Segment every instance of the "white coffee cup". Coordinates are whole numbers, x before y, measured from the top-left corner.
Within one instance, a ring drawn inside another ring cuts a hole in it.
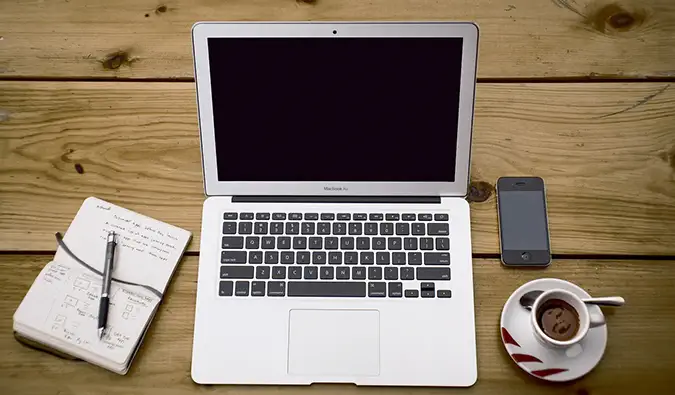
[[[587,334],[590,328],[604,324],[604,318],[593,316],[589,311],[588,306],[575,294],[569,291],[561,289],[553,289],[544,292],[535,300],[531,310],[531,321],[536,337],[545,345],[560,348],[565,348],[570,347],[580,342]],[[568,340],[559,340],[549,337],[540,326],[538,320],[538,312],[541,306],[546,302],[553,299],[561,300],[569,304],[577,313],[579,321],[579,327],[574,337]]]

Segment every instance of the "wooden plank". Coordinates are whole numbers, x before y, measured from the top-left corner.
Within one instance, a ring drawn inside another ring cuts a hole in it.
[[[554,261],[545,276],[565,278],[585,288],[593,295],[623,295],[628,302],[624,308],[606,311],[609,328],[608,346],[605,357],[594,371],[580,381],[562,386],[545,385],[518,370],[504,351],[499,338],[499,320],[502,306],[512,291],[525,282],[542,276],[542,272],[505,269],[495,260],[475,260],[474,265],[479,377],[477,384],[465,393],[486,394],[609,394],[668,393],[675,385],[675,353],[667,346],[672,340],[672,329],[675,325],[675,308],[671,302],[675,297],[675,261]],[[184,259],[128,376],[121,377],[82,362],[66,361],[21,345],[12,338],[12,314],[42,266],[50,259],[46,256],[0,255],[0,314],[0,378],[6,392],[17,395],[25,393],[56,393],[121,394],[130,393],[159,394],[188,394],[206,390],[190,381],[190,368],[197,267],[197,257],[188,257]],[[294,394],[301,389],[294,387],[209,387],[209,392],[233,394]],[[313,387],[323,395],[354,394],[369,390],[345,385],[323,385]],[[415,389],[418,394],[443,394],[447,389]],[[405,395],[413,390],[403,388],[387,388],[386,393]]]
[[[607,84],[478,84],[472,168],[472,205],[473,249],[475,253],[495,253],[499,251],[493,184],[498,177],[508,175],[541,175],[547,183],[552,246],[555,254],[675,254],[675,143],[672,126],[675,122],[675,87],[659,83],[613,83]],[[4,114],[0,126],[0,250],[54,250],[53,232],[65,230],[84,198],[93,195],[193,231],[195,237],[189,250],[198,251],[203,194],[194,91],[192,83],[90,83],[0,82],[0,111]]]
[[[473,20],[481,26],[479,78],[536,77],[607,77],[614,78],[675,77],[675,47],[671,44],[675,33],[675,4],[670,0],[565,0],[534,1],[530,0],[346,0],[233,0],[229,1],[153,0],[121,0],[102,2],[71,0],[66,2],[5,0],[0,18],[0,77],[192,78],[190,28],[193,23],[202,20],[222,20],[247,21],[260,20],[339,21],[362,20],[397,21],[430,20]]]

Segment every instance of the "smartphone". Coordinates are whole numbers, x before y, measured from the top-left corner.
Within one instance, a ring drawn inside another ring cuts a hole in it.
[[[549,235],[544,180],[538,177],[502,177],[497,180],[497,198],[501,256],[502,264],[509,266],[548,266],[551,261],[550,240]]]

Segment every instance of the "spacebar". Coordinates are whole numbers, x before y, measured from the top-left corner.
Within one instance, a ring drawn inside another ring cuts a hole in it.
[[[287,294],[290,297],[366,297],[366,282],[353,282],[309,281],[288,281]]]

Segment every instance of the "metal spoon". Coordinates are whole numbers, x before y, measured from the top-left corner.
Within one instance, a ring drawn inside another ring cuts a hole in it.
[[[617,296],[612,297],[606,297],[590,298],[582,299],[583,303],[601,306],[613,306],[618,307],[623,306],[625,302],[624,298]],[[520,298],[520,302],[521,306],[528,310],[531,310],[535,300],[540,295],[545,291],[535,290],[526,293]]]

